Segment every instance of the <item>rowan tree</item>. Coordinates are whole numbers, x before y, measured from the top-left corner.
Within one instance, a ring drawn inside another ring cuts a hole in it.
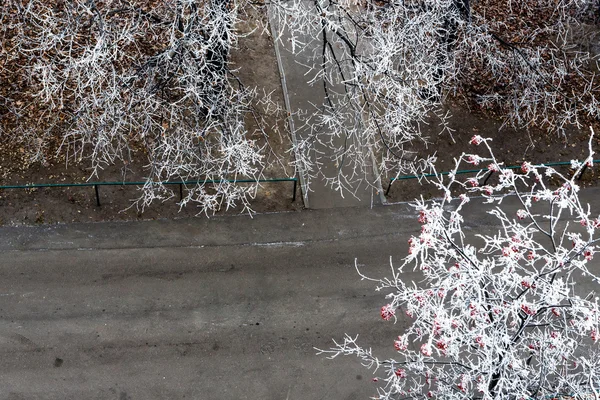
[[[450,399],[501,399],[598,398],[600,391],[600,353],[597,342],[599,338],[598,270],[594,260],[598,247],[599,215],[581,202],[577,178],[584,168],[592,168],[591,138],[589,156],[583,162],[572,161],[573,176],[565,175],[548,166],[524,163],[518,171],[500,164],[492,153],[489,140],[475,135],[470,142],[484,151],[462,155],[449,175],[439,175],[434,179],[442,194],[440,200],[418,201],[414,204],[422,231],[409,239],[408,254],[398,268],[392,267],[392,277],[379,279],[365,278],[377,282],[377,289],[386,292],[387,302],[379,312],[384,320],[395,320],[400,312],[408,316],[411,322],[398,326],[399,337],[390,339],[389,346],[397,351],[396,357],[381,360],[349,334],[331,349],[320,352],[330,356],[355,355],[376,374],[375,381],[380,382],[378,399],[425,398]],[[464,227],[468,222],[469,203],[481,200],[496,223],[488,221],[485,225],[498,228],[468,235]],[[474,176],[466,178],[456,173],[462,166],[475,164],[484,168]],[[402,274],[410,267],[418,273],[419,282],[407,282]],[[587,282],[586,287],[595,290],[589,294],[575,282]],[[496,175],[495,181],[487,180],[490,174]],[[508,194],[518,206],[509,204]]]

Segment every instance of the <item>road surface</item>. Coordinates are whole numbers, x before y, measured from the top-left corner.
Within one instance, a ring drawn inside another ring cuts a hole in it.
[[[351,358],[331,360],[316,355],[314,347],[328,348],[332,339],[359,332],[365,343],[391,350],[400,327],[381,320],[377,311],[385,301],[369,282],[359,280],[353,265],[356,256],[369,274],[380,276],[388,271],[389,255],[403,253],[406,241],[400,233],[407,217],[395,215],[393,208],[377,208],[278,214],[170,221],[67,225],[31,228],[0,228],[0,299],[0,399],[143,399],[364,399],[373,394],[372,375]]]
[[[385,303],[384,294],[375,292],[372,283],[359,280],[354,269],[355,257],[365,274],[379,278],[389,272],[389,256],[398,260],[405,255],[409,235],[420,230],[413,210],[402,204],[372,208],[344,208],[273,214],[159,221],[0,228],[0,399],[123,400],[184,399],[258,399],[262,400],[365,399],[374,394],[372,375],[353,358],[328,359],[315,355],[314,347],[327,348],[333,338],[341,339],[344,334],[360,334],[360,342],[372,346],[378,356],[393,354],[393,338],[402,333],[403,319],[398,324],[382,321],[377,310]],[[466,232],[490,233],[498,228],[473,200],[467,213]],[[600,198],[598,190],[585,192],[596,206]],[[405,272],[404,279],[417,277]]]

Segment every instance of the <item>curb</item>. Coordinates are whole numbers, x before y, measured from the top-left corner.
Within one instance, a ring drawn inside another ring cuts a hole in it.
[[[278,36],[275,29],[272,16],[271,5],[267,3],[267,17],[276,57],[277,61],[284,101],[288,116],[287,120],[293,145],[295,149],[298,149],[298,142],[295,129],[289,97],[285,75],[281,58],[281,55],[278,44],[276,39]],[[304,208],[310,208],[309,205],[307,185],[304,171],[301,169],[300,164],[296,164],[297,171],[299,176]],[[299,153],[295,150],[294,152],[297,161],[299,158]]]

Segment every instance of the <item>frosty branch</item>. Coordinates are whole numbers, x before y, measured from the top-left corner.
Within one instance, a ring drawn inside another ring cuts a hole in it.
[[[392,0],[296,0],[284,1],[272,0],[272,7],[278,11],[278,25],[289,34],[279,38],[283,46],[299,55],[311,70],[313,84],[324,89],[325,101],[305,113],[311,136],[299,145],[300,160],[310,176],[322,176],[339,188],[352,187],[359,181],[366,179],[373,166],[369,154],[375,154],[377,168],[385,178],[407,173],[418,174],[431,168],[435,159],[431,150],[423,151],[422,147],[430,141],[425,125],[440,125],[428,134],[447,132],[449,115],[443,105],[448,98],[500,114],[507,124],[521,127],[540,126],[552,132],[562,132],[570,124],[580,127],[584,119],[598,119],[600,110],[595,90],[598,84],[593,71],[597,60],[584,40],[597,28],[595,18],[597,4],[590,0],[508,2],[455,0],[396,1]],[[335,174],[326,175],[319,167],[329,156],[339,168]]]
[[[247,206],[257,186],[230,184],[226,180],[240,178],[259,179],[264,168],[265,142],[262,124],[250,131],[245,122],[246,117],[261,119],[254,107],[256,90],[244,87],[229,66],[229,54],[237,39],[236,29],[238,10],[234,0],[185,1],[177,0],[146,1],[142,0],[83,0],[73,1],[9,0],[0,6],[6,60],[20,67],[21,90],[11,93],[22,100],[8,97],[7,102],[13,124],[7,123],[10,135],[34,148],[33,154],[43,162],[44,148],[52,137],[62,137],[60,151],[65,151],[75,160],[90,159],[94,173],[118,160],[127,163],[137,151],[148,156],[147,181],[139,202],[141,207],[174,194],[159,182],[171,179],[221,181],[218,185],[200,184],[189,188],[182,203],[195,202],[206,212],[237,203]]]
[[[443,198],[431,202],[419,201],[415,204],[422,232],[409,240],[408,255],[390,278],[372,279],[361,274],[362,278],[377,281],[377,290],[387,291],[388,303],[380,310],[383,320],[395,319],[400,311],[411,320],[399,327],[404,332],[389,344],[397,351],[397,357],[380,359],[359,345],[356,337],[347,336],[331,349],[320,351],[333,357],[340,355],[356,355],[378,375],[374,380],[383,382],[378,391],[380,399],[413,398],[466,399],[540,399],[553,397],[598,398],[600,366],[600,353],[596,343],[599,338],[599,307],[596,292],[584,293],[574,282],[592,282],[591,287],[598,287],[597,268],[591,264],[598,247],[597,231],[600,227],[600,217],[581,202],[576,177],[587,164],[590,168],[593,154],[590,138],[588,158],[572,162],[573,176],[566,176],[547,166],[524,163],[518,173],[505,167],[494,157],[489,140],[474,135],[470,143],[483,149],[485,154],[464,154],[457,160],[455,171],[446,177],[439,175],[436,181]],[[498,229],[467,236],[463,217],[475,195],[489,208],[488,213],[496,222],[485,222]],[[463,180],[455,173],[464,164],[488,166],[474,176]],[[420,283],[404,281],[402,273],[412,266]],[[497,174],[497,181],[485,185],[481,184],[490,172]]]

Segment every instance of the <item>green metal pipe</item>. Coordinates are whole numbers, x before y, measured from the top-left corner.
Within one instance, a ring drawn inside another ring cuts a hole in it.
[[[146,184],[146,182],[85,182],[83,183],[49,183],[17,185],[6,185],[0,186],[0,189],[26,189],[52,187],[79,187],[102,186],[141,186]],[[231,180],[226,180],[227,182],[234,183],[250,183],[257,182],[264,183],[273,182],[296,182],[298,178],[275,178],[271,179],[265,179],[253,180],[249,179]],[[224,180],[193,180],[191,181],[176,181],[158,182],[155,184],[172,185],[190,185],[206,183],[206,184],[210,184],[222,182]]]
[[[416,179],[422,177],[431,177],[439,175],[446,175],[450,174],[450,170],[445,172],[442,172],[438,174],[425,174],[420,176],[414,175],[401,176],[396,178],[390,178],[390,183],[399,180]],[[481,168],[483,169],[465,170],[460,170],[456,171],[456,174],[478,173],[487,170],[487,168]],[[553,162],[551,163],[544,163],[539,165],[549,166],[553,166],[570,165],[572,162]],[[505,169],[516,169],[521,168],[521,164],[516,166],[512,166],[502,167]],[[600,160],[593,160],[593,163],[600,163]]]

